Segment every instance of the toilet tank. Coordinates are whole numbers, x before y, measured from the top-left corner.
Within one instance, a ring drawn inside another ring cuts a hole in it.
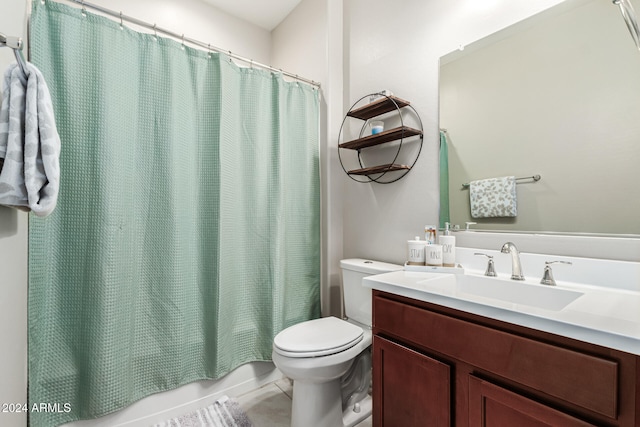
[[[339,261],[342,271],[343,292],[345,309],[345,314],[348,319],[354,320],[364,325],[371,326],[372,320],[372,306],[371,289],[362,286],[362,279],[367,276],[399,270],[404,266],[376,261],[361,259],[347,259]]]

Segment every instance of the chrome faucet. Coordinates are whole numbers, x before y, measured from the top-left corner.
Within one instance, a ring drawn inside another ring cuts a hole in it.
[[[515,245],[511,242],[507,242],[502,246],[501,253],[508,253],[511,255],[512,263],[512,273],[511,280],[525,280],[522,270],[519,254],[519,252]]]

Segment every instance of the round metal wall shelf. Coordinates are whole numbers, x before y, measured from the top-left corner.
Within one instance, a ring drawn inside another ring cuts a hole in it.
[[[341,125],[338,140],[338,154],[341,165],[346,174],[354,181],[363,183],[374,182],[381,184],[388,184],[397,181],[406,175],[413,167],[417,161],[421,152],[423,141],[423,129],[421,120],[416,110],[405,100],[382,92],[365,95],[353,104],[345,116]],[[376,134],[365,135],[368,127],[372,119],[384,116],[387,123],[395,110],[400,125]],[[376,150],[372,147],[384,147],[386,157],[392,158],[391,162],[366,166],[363,158],[366,152]],[[345,124],[351,119],[363,121],[359,134],[356,139],[341,143],[345,132]],[[345,150],[357,153],[358,168],[352,169],[345,166]],[[402,111],[409,111],[414,118],[417,126],[413,127],[406,126]],[[401,156],[403,148],[413,144],[419,141],[419,146],[413,148],[414,153],[407,156]],[[367,99],[372,100],[374,96],[378,98],[361,107],[356,107]],[[397,140],[397,150],[393,145]]]

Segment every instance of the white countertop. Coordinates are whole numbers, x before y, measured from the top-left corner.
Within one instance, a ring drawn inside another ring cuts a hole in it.
[[[397,271],[365,277],[362,284],[366,287],[447,307],[498,320],[559,335],[638,355],[640,355],[640,291],[570,283],[559,283],[557,288],[576,291],[583,294],[563,308],[557,311],[480,296],[461,291],[452,284],[453,274],[441,274],[425,272]],[[536,286],[542,286],[532,279],[524,282]],[[497,279],[509,283],[509,279]],[[426,280],[435,278],[439,280]]]

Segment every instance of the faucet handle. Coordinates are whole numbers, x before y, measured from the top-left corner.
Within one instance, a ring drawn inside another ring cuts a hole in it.
[[[488,258],[488,262],[486,270],[484,274],[486,276],[493,277],[497,276],[494,265],[493,256],[483,253],[474,253],[474,255],[480,255],[485,256]]]
[[[554,286],[556,285],[556,283],[552,273],[551,264],[558,263],[572,265],[572,262],[566,261],[546,261],[545,263],[545,267],[543,277],[540,283],[545,285]]]

